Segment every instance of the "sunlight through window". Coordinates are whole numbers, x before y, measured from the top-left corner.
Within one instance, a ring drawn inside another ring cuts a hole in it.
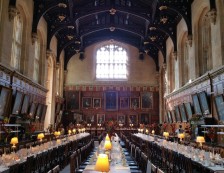
[[[99,79],[119,79],[123,80],[127,79],[127,54],[125,49],[116,45],[112,44],[101,47],[97,50],[96,61],[96,78]]]

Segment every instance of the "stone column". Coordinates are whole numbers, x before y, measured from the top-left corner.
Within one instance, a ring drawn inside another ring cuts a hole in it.
[[[175,85],[173,86],[175,86],[174,90],[177,90],[179,87],[179,61],[177,57],[177,52],[173,52],[172,54],[172,58],[174,61],[173,60],[174,64],[174,79]]]
[[[56,72],[55,57],[52,51],[48,50],[47,53],[47,61],[48,65],[47,70],[48,68],[47,80],[47,84],[46,86],[48,90],[47,94],[47,98],[46,103],[48,107],[47,110],[46,118],[45,119],[44,128],[46,129],[49,125],[50,124],[54,125],[55,109],[55,93],[56,89],[55,87],[56,83],[55,80]]]

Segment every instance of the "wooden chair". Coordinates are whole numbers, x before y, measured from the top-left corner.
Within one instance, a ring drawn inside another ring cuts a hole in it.
[[[151,165],[151,173],[157,173],[157,169],[156,165],[152,164]]]
[[[60,171],[60,166],[59,165],[55,166],[52,170],[52,173],[59,173]]]
[[[142,171],[142,172],[146,172],[147,168],[148,159],[146,155],[146,153],[145,155],[142,151],[141,154],[141,159],[139,164],[140,168]]]
[[[17,164],[15,164],[9,167],[9,173],[18,173],[18,169],[19,165]]]
[[[158,168],[157,171],[157,173],[166,173],[164,171]]]

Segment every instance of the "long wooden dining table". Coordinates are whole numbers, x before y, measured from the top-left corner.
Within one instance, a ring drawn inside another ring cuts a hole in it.
[[[177,152],[184,155],[184,156],[189,158],[194,162],[203,166],[204,167],[208,168],[210,170],[215,173],[224,173],[224,168],[223,166],[224,162],[224,158],[221,158],[220,155],[217,155],[217,161],[220,160],[218,161],[222,162],[221,166],[217,164],[216,163],[215,165],[216,161],[209,157],[213,154],[208,152],[207,153],[203,150],[199,149],[196,149],[190,146],[186,146],[182,144],[174,143],[176,142],[167,141],[163,139],[156,139],[156,141],[154,136],[153,136],[140,133],[136,133],[135,136],[143,140],[151,142],[155,142],[158,145],[162,147],[167,148],[175,152]],[[208,159],[207,161],[205,160],[206,156],[207,154]]]
[[[33,154],[34,158],[35,158],[37,154],[40,154],[41,152],[45,152],[48,150],[52,149],[56,147],[57,149],[60,145],[64,145],[69,142],[72,141],[81,139],[90,135],[91,134],[84,132],[86,133],[81,133],[74,135],[70,136],[66,136],[66,137],[61,139],[59,143],[55,141],[50,141],[46,143],[45,143],[40,146],[33,147],[29,149],[21,149],[15,153],[7,154],[2,155],[4,156],[0,156],[0,173],[9,173],[10,167],[11,166],[15,164],[21,164],[25,162],[28,156],[20,156],[22,158],[19,158],[19,155],[18,153],[25,150],[26,153],[29,153],[29,156],[32,156]],[[4,160],[6,157],[12,161],[6,164]],[[15,159],[15,155],[16,157],[18,159]]]
[[[112,141],[112,146],[113,146],[112,150],[111,150],[109,155],[110,157],[110,171],[107,173],[131,173],[130,168],[127,163],[127,161],[124,155],[124,153],[123,149],[120,145],[119,142],[113,144],[113,142]],[[83,172],[84,173],[100,173],[97,171],[95,171],[95,165],[97,158],[96,159],[96,154],[94,153],[89,163],[85,168]],[[103,148],[104,142],[103,140],[100,145],[98,147],[95,152],[96,152],[100,153],[105,152]],[[120,155],[121,157],[118,156],[114,158],[112,156],[112,152],[114,152],[113,155]],[[120,158],[120,162],[119,160],[118,158]],[[114,151],[113,149],[114,147]]]

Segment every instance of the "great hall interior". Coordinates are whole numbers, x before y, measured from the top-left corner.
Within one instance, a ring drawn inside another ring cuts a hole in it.
[[[99,172],[122,173],[224,173],[224,0],[218,0],[0,0],[0,173],[92,173]]]

